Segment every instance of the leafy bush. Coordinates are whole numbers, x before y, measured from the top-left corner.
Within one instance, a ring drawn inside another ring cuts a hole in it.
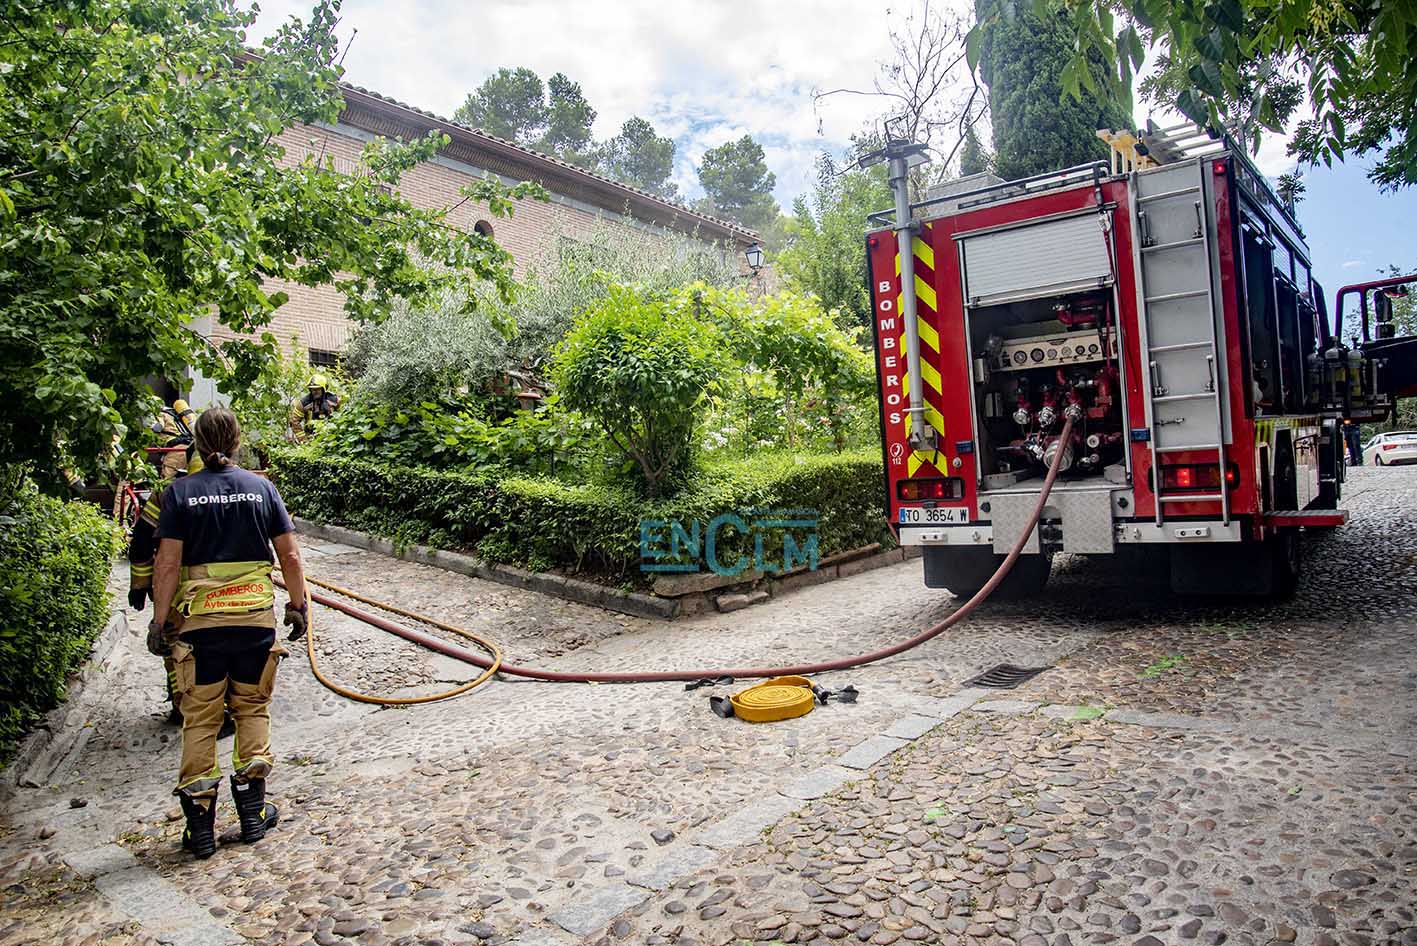
[[[8,757],[25,728],[64,697],[66,676],[85,658],[108,615],[106,585],[118,541],[113,525],[91,504],[62,501],[41,495],[27,485],[6,501],[0,501],[0,762]]]
[[[478,290],[474,308],[457,292],[445,292],[434,302],[417,305],[396,299],[387,321],[362,327],[353,337],[346,358],[350,368],[361,376],[358,395],[397,409],[484,389],[511,371],[537,377],[577,316],[602,303],[615,283],[634,283],[658,293],[692,283],[728,287],[738,280],[735,256],[729,247],[714,247],[693,236],[657,229],[649,240],[642,229],[603,221],[572,236],[555,227],[538,253],[537,261],[510,295],[489,286]]]
[[[859,344],[860,329],[844,330],[813,296],[786,291],[755,299],[740,290],[720,291],[701,286],[687,290],[722,326],[742,370],[729,376],[742,382],[730,385],[722,402],[729,416],[741,413],[753,434],[766,433],[766,443],[754,435],[744,446],[775,446],[793,449],[816,446],[845,450],[853,432],[875,417],[873,362]],[[755,420],[761,422],[763,405],[771,408],[768,431],[753,430]]]
[[[517,336],[509,342],[512,364],[539,373],[576,319],[602,303],[616,284],[637,285],[656,295],[697,283],[726,289],[740,281],[737,251],[729,245],[713,246],[697,236],[655,228],[651,239],[642,228],[602,220],[589,229],[553,232],[511,302],[503,304],[489,293],[483,306],[490,312],[505,304],[507,318],[518,326]]]
[[[598,422],[614,446],[632,460],[640,483],[650,497],[658,496],[666,484],[681,478],[692,460],[695,430],[702,417],[704,400],[726,367],[721,335],[712,323],[700,319],[682,294],[663,296],[640,287],[612,286],[603,302],[580,319],[556,350],[552,376],[562,399]]]
[[[406,409],[397,409],[358,397],[318,428],[312,445],[326,455],[404,465],[423,465],[440,469],[457,468],[467,471],[510,470],[538,474],[567,474],[582,471],[594,460],[598,440],[589,421],[578,414],[561,411],[555,398],[537,412],[517,411],[501,421],[485,419],[498,412],[488,396],[420,402]]]
[[[463,392],[481,389],[515,365],[516,356],[509,351],[509,338],[486,314],[493,303],[490,299],[471,312],[461,296],[447,291],[432,305],[416,305],[397,301],[385,322],[363,327],[355,333],[345,357],[351,369],[359,374],[358,398],[399,409],[425,401],[441,401]]]
[[[551,478],[462,473],[320,457],[309,448],[282,451],[273,457],[272,471],[292,512],[310,519],[442,547],[474,549],[486,558],[539,568],[584,569],[619,578],[639,576],[641,521],[652,520],[707,523],[721,513],[745,514],[754,509],[810,509],[819,511],[819,552],[823,556],[889,539],[882,511],[881,461],[877,450],[830,455],[759,455],[751,460],[714,463],[699,471],[694,483],[669,499],[643,500],[629,487],[610,484],[568,484]],[[753,538],[725,529],[720,537],[719,556],[722,562],[753,554]]]

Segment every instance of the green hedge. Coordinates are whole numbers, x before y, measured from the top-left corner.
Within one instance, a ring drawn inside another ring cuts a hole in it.
[[[639,577],[641,521],[649,520],[708,523],[722,513],[746,514],[753,509],[802,509],[818,511],[818,549],[821,557],[876,542],[888,542],[890,535],[883,517],[881,459],[875,450],[831,455],[774,455],[712,465],[695,476],[695,484],[670,499],[646,501],[630,489],[604,485],[573,485],[550,478],[487,474],[465,474],[320,457],[306,448],[273,452],[269,469],[293,513],[318,522],[342,525],[412,543],[473,550],[487,559],[538,569],[589,570],[606,576]],[[725,563],[753,553],[753,539],[726,528],[719,533],[718,558]],[[770,535],[765,544],[765,559],[780,562],[781,544]]]
[[[66,676],[83,661],[109,615],[106,584],[119,541],[113,525],[93,504],[63,501],[40,495],[30,487],[0,506],[0,764],[9,758],[25,728],[64,698]]]

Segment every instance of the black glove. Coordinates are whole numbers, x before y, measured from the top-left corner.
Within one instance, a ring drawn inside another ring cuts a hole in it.
[[[292,603],[287,603],[283,624],[292,628],[288,640],[297,641],[304,637],[307,632],[309,622],[308,613],[308,603],[298,607]]]
[[[171,625],[161,624],[155,620],[149,622],[146,643],[148,650],[152,655],[166,657],[172,653],[172,647],[168,633]]]
[[[149,592],[149,588],[134,588],[129,590],[127,599],[131,608],[135,610],[140,611],[144,609]]]

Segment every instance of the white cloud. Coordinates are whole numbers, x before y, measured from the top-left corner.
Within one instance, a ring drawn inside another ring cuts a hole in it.
[[[1347,269],[1357,268],[1366,265],[1365,260],[1350,260],[1344,261],[1341,265],[1342,268]]]

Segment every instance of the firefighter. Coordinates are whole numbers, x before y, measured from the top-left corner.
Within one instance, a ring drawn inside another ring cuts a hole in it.
[[[1343,431],[1345,443],[1349,454],[1349,466],[1355,466],[1363,465],[1360,427],[1350,419],[1344,419],[1343,424]]]
[[[192,428],[195,422],[196,414],[184,399],[177,398],[170,407],[165,407],[160,411],[157,419],[151,429],[163,438],[162,446],[170,448],[189,446],[192,442]],[[187,460],[180,451],[174,450],[163,455],[160,464],[160,476],[165,480],[175,477],[187,466]]]
[[[310,378],[308,385],[308,392],[293,401],[290,414],[290,428],[295,442],[304,442],[312,434],[317,423],[329,418],[340,405],[340,398],[328,390],[328,382],[325,375],[317,373]]]
[[[156,485],[141,508],[133,530],[128,552],[130,579],[128,598],[129,606],[141,612],[152,593],[153,565],[157,547],[155,536],[164,493],[172,480],[164,480]],[[171,705],[168,715],[168,722],[179,725],[182,721],[180,695],[174,687],[174,660],[169,655],[164,657],[164,663],[167,698]],[[193,448],[189,446],[185,454],[168,454],[185,457],[187,465],[177,473],[177,477],[199,472],[203,465],[196,456]],[[223,736],[229,726],[229,721],[223,725]]]
[[[157,531],[159,545],[154,570],[154,618],[148,628],[148,648],[157,655],[172,654],[183,713],[183,740],[180,772],[176,789],[187,821],[181,845],[199,859],[210,857],[216,850],[215,816],[222,773],[215,748],[224,708],[229,706],[237,728],[230,781],[243,842],[254,843],[278,822],[278,810],[265,801],[266,778],[274,765],[270,745],[270,703],[277,667],[287,650],[276,642],[272,545],[291,597],[283,615],[292,641],[302,638],[308,629],[308,600],[301,561],[290,517],[276,488],[266,479],[239,468],[231,459],[240,445],[240,426],[233,412],[217,406],[197,417],[193,442],[204,469],[173,482],[164,493]]]

